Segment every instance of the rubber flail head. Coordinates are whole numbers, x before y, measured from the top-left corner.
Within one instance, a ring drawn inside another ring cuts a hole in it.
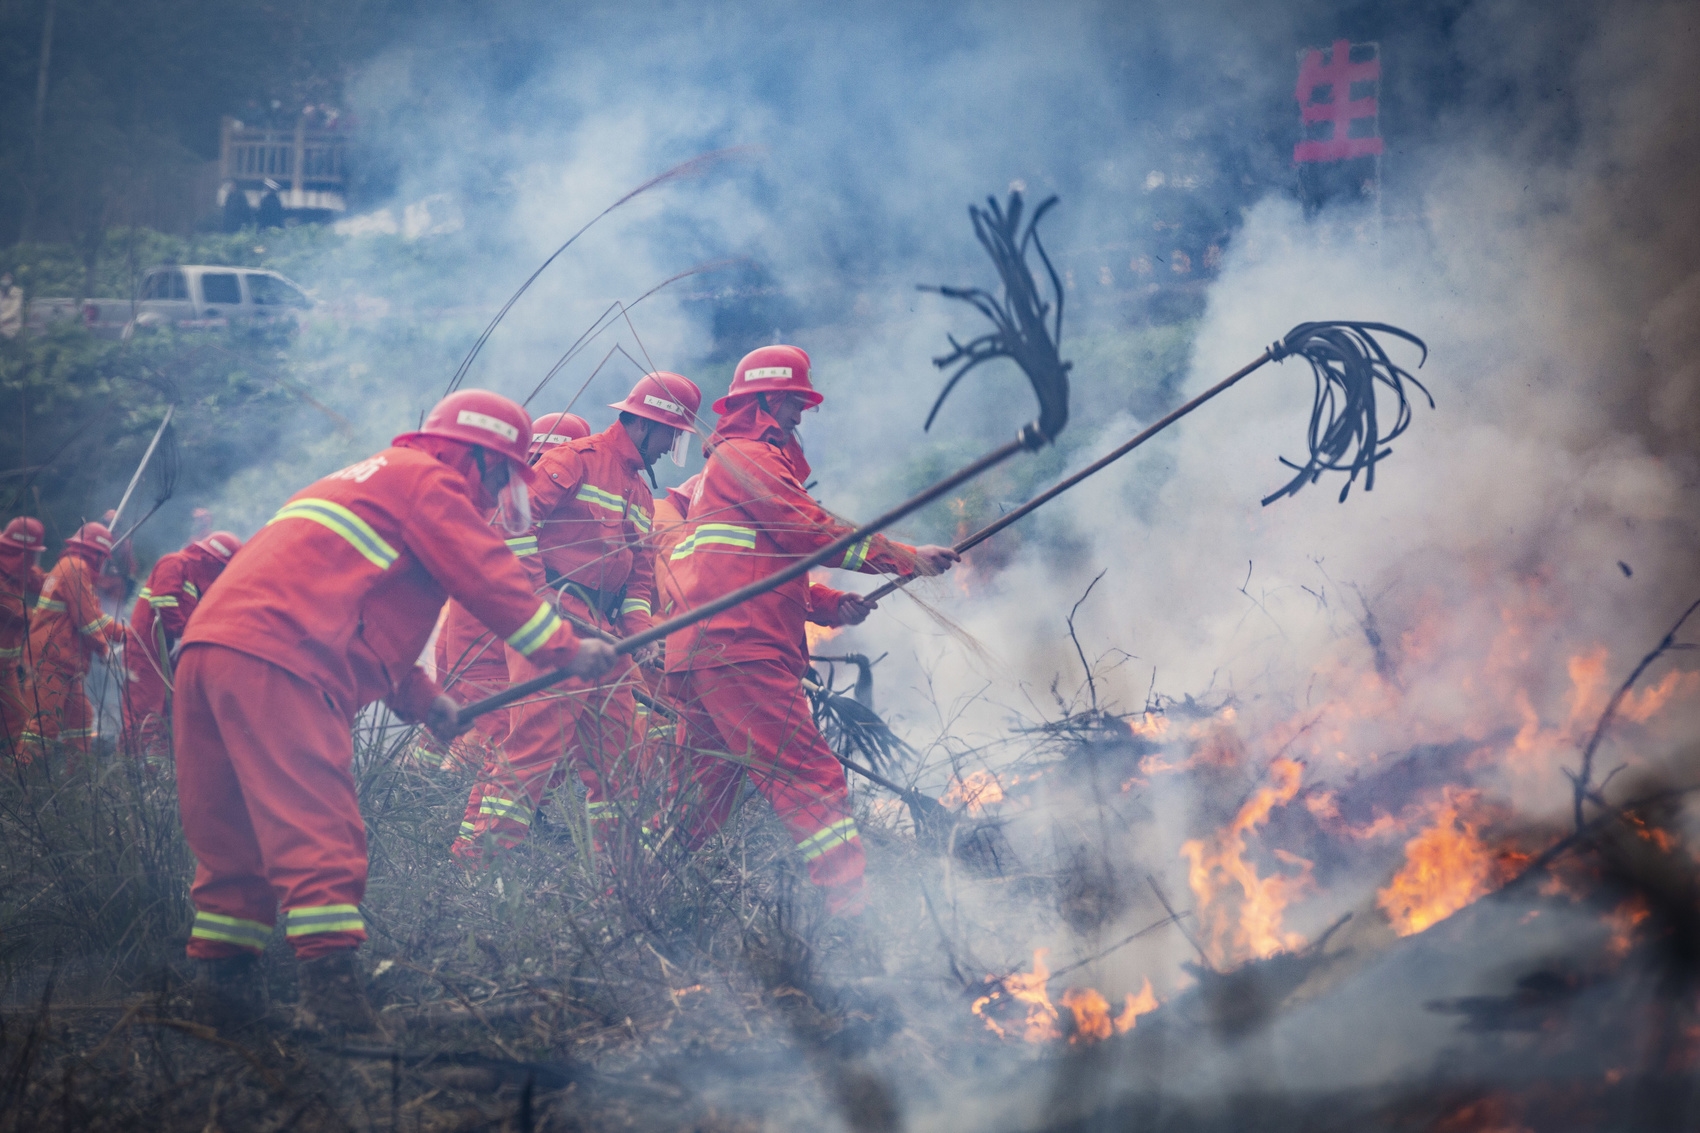
[[[1312,411],[1307,436],[1309,458],[1301,465],[1282,457],[1280,462],[1298,473],[1283,487],[1261,500],[1265,506],[1317,481],[1324,472],[1346,472],[1347,479],[1338,498],[1342,503],[1362,472],[1365,492],[1373,489],[1376,463],[1392,454],[1386,445],[1404,432],[1412,421],[1411,402],[1405,386],[1413,386],[1434,407],[1430,392],[1413,375],[1393,362],[1371,332],[1390,334],[1416,345],[1422,352],[1419,368],[1427,357],[1427,345],[1411,333],[1385,323],[1332,321],[1301,323],[1268,350],[1272,362],[1299,355],[1310,363],[1315,383]],[[1392,395],[1393,425],[1383,433],[1377,403],[1378,388]]]
[[[1020,429],[1018,436],[1023,446],[1034,450],[1056,439],[1068,420],[1069,371],[1072,365],[1059,357],[1063,304],[1063,286],[1037,235],[1037,223],[1058,200],[1051,196],[1034,209],[1023,230],[1023,199],[1019,191],[1012,191],[1006,206],[989,197],[985,207],[969,207],[976,236],[991,257],[1002,282],[1000,297],[980,288],[921,287],[970,304],[990,320],[994,329],[964,343],[951,336],[952,352],[934,359],[936,367],[954,370],[928,416],[925,427],[929,429],[943,403],[963,376],[983,362],[1006,356],[1018,364],[1032,386],[1039,403],[1039,418]],[[1035,253],[1048,278],[1054,302],[1045,301],[1028,260],[1029,253]]]

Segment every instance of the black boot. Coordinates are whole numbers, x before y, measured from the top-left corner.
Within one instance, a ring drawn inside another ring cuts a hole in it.
[[[195,1021],[227,1034],[238,1032],[261,1023],[268,1013],[269,1003],[257,956],[244,954],[213,960],[198,960],[196,976],[191,987],[191,1013]]]
[[[299,963],[299,994],[294,1023],[298,1030],[323,1038],[387,1042],[389,1036],[379,1022],[366,996],[364,975],[359,968],[354,949],[343,949]]]

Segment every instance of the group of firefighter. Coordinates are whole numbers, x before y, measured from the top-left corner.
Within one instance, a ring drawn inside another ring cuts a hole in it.
[[[521,405],[487,390],[453,392],[388,448],[301,489],[248,541],[216,531],[159,560],[125,627],[102,612],[95,584],[115,548],[107,526],[85,523],[45,578],[34,564],[44,546],[38,520],[14,519],[1,535],[0,708],[15,752],[86,746],[94,717],[82,685],[91,660],[123,642],[125,749],[172,753],[185,835],[196,860],[191,938],[195,1014],[218,1028],[245,1026],[266,1014],[258,959],[280,918],[299,965],[297,1027],[324,1034],[380,1034],[354,954],[367,935],[360,909],[368,875],[365,834],[352,773],[355,715],[373,701],[430,732],[417,757],[481,765],[451,852],[473,874],[524,840],[549,791],[577,773],[593,839],[623,823],[649,831],[661,793],[686,815],[671,836],[693,850],[724,824],[748,781],[788,831],[829,913],[854,922],[864,909],[864,857],[842,767],[817,729],[805,690],[805,624],[858,624],[874,605],[801,576],[626,656],[613,643],[773,574],[852,531],[809,496],[810,468],[795,433],[803,413],[820,405],[804,350],[776,344],[744,356],[708,430],[697,385],[675,372],[644,374],[602,433],[568,412],[532,420]],[[904,545],[876,534],[851,544],[830,567],[904,577],[944,572],[958,557],[949,547]],[[506,709],[462,720],[465,704],[556,669],[571,678]],[[655,499],[652,466],[665,453],[682,466],[691,435],[703,435],[704,470]],[[420,666],[435,633],[434,666]]]

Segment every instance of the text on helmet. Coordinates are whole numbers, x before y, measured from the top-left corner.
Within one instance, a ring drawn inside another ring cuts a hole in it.
[[[511,442],[518,439],[518,430],[514,425],[489,415],[469,410],[459,410],[456,423],[483,429],[494,433]]]
[[[787,366],[756,367],[745,371],[744,376],[745,381],[772,379],[790,379],[793,375],[793,368]]]
[[[651,395],[645,395],[643,399],[645,405],[682,416],[686,413],[683,406],[673,401]]]

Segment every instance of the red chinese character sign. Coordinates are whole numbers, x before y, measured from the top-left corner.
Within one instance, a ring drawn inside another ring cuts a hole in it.
[[[1381,61],[1377,44],[1352,44],[1341,38],[1326,49],[1312,49],[1302,53],[1296,93],[1304,126],[1304,139],[1295,146],[1294,158],[1297,163],[1331,162],[1354,158],[1380,156],[1383,152],[1383,140],[1378,131],[1378,90],[1381,73]]]

